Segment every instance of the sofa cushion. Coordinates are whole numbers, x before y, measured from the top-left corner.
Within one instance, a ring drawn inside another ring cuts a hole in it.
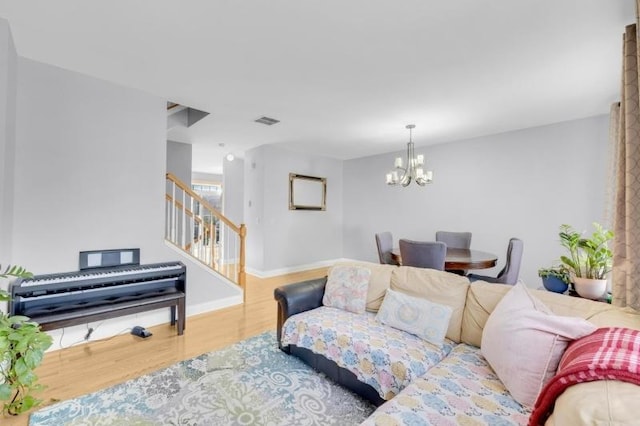
[[[446,340],[442,348],[437,348],[419,337],[377,322],[373,313],[356,314],[342,310],[328,307],[321,307],[291,316],[284,324],[282,334],[282,344],[303,347],[323,356],[355,374],[358,379],[376,389],[382,399],[390,399],[411,382],[442,360],[452,350],[453,342]]]
[[[547,420],[545,426],[586,425],[631,425],[640,423],[637,410],[628,408],[636,407],[640,398],[640,386],[624,382],[612,380],[604,380],[577,384],[568,388],[556,399],[554,412]]]
[[[452,314],[447,331],[446,337],[456,343],[460,342],[461,324],[469,285],[469,281],[466,277],[447,272],[424,268],[406,267],[396,267],[391,273],[391,289],[413,296],[424,298],[433,302],[451,307]]]
[[[365,267],[355,266],[339,266],[331,269],[329,273],[323,297],[323,305],[345,310],[356,313],[364,313],[365,309],[367,293],[371,271]]]
[[[382,323],[418,336],[435,345],[442,348],[452,312],[450,306],[434,303],[423,298],[415,297],[388,289],[383,302],[376,316],[376,320]]]
[[[619,308],[603,310],[597,312],[588,317],[589,321],[599,327],[622,327],[640,330],[640,312],[628,307],[626,308]]]
[[[408,386],[398,395],[378,408],[362,425],[371,426],[406,425],[527,425],[530,410],[516,402],[510,395],[481,354],[479,348],[464,344],[456,346],[446,358],[424,375]]]
[[[530,293],[540,300],[556,315],[579,317],[586,319],[598,326],[622,326],[630,328],[640,329],[640,314],[629,309],[624,309],[605,303],[555,293],[544,290],[537,290],[529,289]],[[474,346],[480,346],[482,338],[482,331],[489,316],[497,304],[512,287],[511,285],[497,284],[480,281],[474,281],[470,286],[467,297],[462,323],[461,341]]]
[[[487,320],[482,334],[481,349],[483,355],[514,398],[521,404],[532,407],[542,388],[555,374],[560,360],[569,342],[592,333],[596,330],[596,326],[581,318],[554,315],[541,301],[531,295],[524,284],[518,283],[499,302]]]
[[[356,266],[365,267],[371,271],[366,302],[366,310],[370,312],[377,312],[384,298],[386,290],[390,287],[391,275],[393,270],[398,268],[397,266],[360,261],[350,261],[346,262],[338,262],[328,270],[331,274],[331,269],[338,266]]]

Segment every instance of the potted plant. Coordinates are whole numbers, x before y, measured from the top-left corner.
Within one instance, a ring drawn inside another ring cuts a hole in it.
[[[565,224],[561,225],[559,235],[561,245],[568,250],[568,256],[561,256],[560,260],[570,272],[572,282],[577,293],[583,297],[593,299],[600,299],[606,291],[607,281],[607,274],[611,271],[613,255],[608,246],[608,242],[613,239],[613,232],[605,229],[598,223],[593,223],[595,230],[589,238],[584,237],[570,226]]]
[[[34,373],[34,369],[41,363],[45,352],[52,344],[52,340],[50,336],[42,331],[37,323],[30,321],[28,317],[20,316],[11,316],[0,310],[0,400],[3,414],[16,415],[24,412],[38,405],[41,401],[33,397],[32,392],[40,390],[44,388],[37,383],[37,377]],[[19,266],[9,266],[0,274],[0,278],[17,277],[32,277],[31,273]],[[9,301],[10,295],[5,291],[0,289],[0,301]]]
[[[538,270],[538,274],[542,279],[544,288],[550,291],[560,293],[564,293],[568,288],[570,281],[569,271],[562,265],[560,266],[555,266],[548,268],[541,268]]]

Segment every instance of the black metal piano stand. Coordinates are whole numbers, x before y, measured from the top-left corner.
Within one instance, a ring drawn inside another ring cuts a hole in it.
[[[9,305],[10,315],[26,315],[39,324],[43,330],[50,330],[127,315],[169,307],[171,325],[176,326],[178,335],[182,335],[185,327],[186,268],[180,261],[146,265],[130,265],[119,267],[88,269],[75,272],[35,276],[28,279],[19,279],[10,284],[11,301]]]
[[[171,311],[170,324],[177,327],[177,334],[182,336],[185,328],[185,293],[177,293],[152,298],[134,301],[117,305],[95,307],[90,309],[76,311],[64,314],[31,318],[40,324],[42,330],[52,330],[60,328],[108,319],[162,308],[169,307]]]

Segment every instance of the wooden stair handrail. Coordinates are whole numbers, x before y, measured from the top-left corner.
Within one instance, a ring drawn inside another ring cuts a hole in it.
[[[216,233],[213,219],[207,224],[200,215],[186,206],[184,202],[187,196],[191,197],[191,207],[194,201],[198,202],[203,209],[209,212],[214,216],[232,232],[236,234],[239,238],[239,261],[237,275],[232,281],[236,282],[243,290],[243,301],[246,301],[246,270],[245,266],[246,258],[246,238],[247,230],[245,224],[236,225],[208,203],[208,202],[171,173],[166,173],[166,179],[174,185],[173,190],[173,194],[166,193],[165,198],[175,209],[202,226],[205,234],[209,231],[209,241],[214,241]],[[193,243],[199,241],[201,237],[200,235],[184,246],[177,245],[175,241],[169,240],[170,243],[189,253]],[[195,259],[212,268],[215,272],[220,272],[215,265],[213,258],[213,244],[211,244],[211,265],[196,256]],[[184,195],[183,202],[178,200],[179,197],[175,194],[175,186],[182,190]]]
[[[167,173],[166,178],[172,182],[178,187],[184,191],[195,200],[213,213],[218,219],[222,221],[234,231],[238,234],[241,234],[241,227],[235,224],[223,215],[213,207],[210,204],[182,182],[174,175],[171,173]]]
[[[165,194],[165,196],[166,200],[174,204],[178,209],[186,211],[184,212],[195,221],[202,224],[205,222],[198,216],[194,214],[191,210],[187,208],[183,208],[183,204],[180,201],[174,200],[172,196],[168,194]]]

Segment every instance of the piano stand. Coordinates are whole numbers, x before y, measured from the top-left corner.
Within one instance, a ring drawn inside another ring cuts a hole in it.
[[[11,315],[25,315],[40,324],[43,330],[50,330],[127,315],[169,307],[171,325],[176,325],[178,335],[182,335],[185,327],[186,266],[180,262],[166,262],[146,265],[128,265],[104,268],[90,268],[75,272],[41,275],[28,278],[20,278],[10,284],[11,301],[8,308]]]
[[[43,316],[41,319],[36,316],[30,318],[41,325],[42,330],[50,330],[127,315],[168,307],[171,307],[171,325],[176,325],[176,315],[177,317],[177,331],[178,335],[182,335],[185,327],[185,296],[184,292],[176,292],[155,297],[102,306],[98,306],[82,310],[77,310],[70,312]]]

